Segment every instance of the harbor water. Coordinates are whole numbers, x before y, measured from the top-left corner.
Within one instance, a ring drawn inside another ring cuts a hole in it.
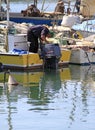
[[[11,76],[19,83],[17,86],[8,84],[7,83],[8,80],[10,75],[6,74],[6,78],[4,78],[4,72],[0,72],[0,122],[2,130],[81,130],[79,129],[88,130],[95,130],[95,66],[80,66],[70,65],[69,67],[65,68],[58,69],[57,71],[50,71],[42,72],[44,71],[32,72],[11,72]],[[5,79],[6,81],[3,80]]]
[[[44,72],[43,70],[38,71],[34,72],[23,72],[11,71],[11,76],[15,79],[18,84],[19,85],[15,85],[7,84],[9,79],[9,74],[4,72],[0,72],[0,124],[1,130],[81,130],[95,130],[95,67],[94,65],[84,66],[72,65],[67,66],[69,67],[58,69],[57,71],[49,70]],[[27,9],[25,8],[33,1],[27,0],[28,1],[20,0],[19,1],[19,2],[15,0],[10,1],[10,12],[19,12],[23,9]],[[54,11],[55,6],[57,0],[53,0],[53,1],[48,0],[44,6],[44,11]],[[39,0],[38,7],[40,9],[42,9],[42,1],[40,2]],[[4,9],[7,6],[3,3]]]

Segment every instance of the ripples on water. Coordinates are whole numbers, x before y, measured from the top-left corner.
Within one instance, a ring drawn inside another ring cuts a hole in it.
[[[0,89],[0,122],[2,130],[81,130],[79,129],[86,130],[95,130],[95,68],[87,66],[85,67],[74,66],[70,66],[70,68],[64,68],[57,72],[48,72],[50,73],[36,72],[25,73],[17,72],[12,72],[13,75],[20,84],[18,86],[14,86],[1,84],[0,85],[0,86],[4,85]],[[15,12],[15,11],[19,12],[22,9],[27,7],[27,5],[23,2],[19,2],[19,4],[17,3],[11,3],[11,11]],[[0,76],[0,82],[3,83],[4,74],[1,71]],[[48,6],[50,7],[46,9],[49,10],[53,9],[54,5]],[[7,81],[8,79],[8,74],[6,79]]]
[[[95,69],[91,67],[87,66],[83,67],[75,66],[71,66],[68,68],[64,68],[55,72],[37,72],[23,73],[11,72],[13,76],[19,82],[19,86],[14,86],[5,84],[5,86],[4,87],[0,87],[0,122],[2,130],[39,130],[73,130],[81,130],[79,129],[88,130],[95,130],[95,76]],[[3,82],[3,74],[1,71],[0,76],[0,81]],[[8,76],[7,74],[6,81],[8,81]]]

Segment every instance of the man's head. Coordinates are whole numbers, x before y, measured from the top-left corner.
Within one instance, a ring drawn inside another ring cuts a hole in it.
[[[54,37],[54,32],[50,30],[48,35],[50,36],[48,37]]]
[[[58,6],[59,4],[62,5],[64,4],[63,0],[59,0],[58,2]]]

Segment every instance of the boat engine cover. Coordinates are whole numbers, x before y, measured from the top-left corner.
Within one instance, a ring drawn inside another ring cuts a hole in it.
[[[44,69],[57,69],[58,67],[58,63],[60,59],[61,55],[61,51],[59,45],[60,44],[44,44],[46,45],[42,45],[41,48],[41,58],[43,59],[43,63]]]
[[[42,59],[46,59],[56,57],[58,59],[60,59],[61,55],[61,51],[59,45],[60,44],[44,44],[46,45],[42,45],[41,50],[41,55]]]

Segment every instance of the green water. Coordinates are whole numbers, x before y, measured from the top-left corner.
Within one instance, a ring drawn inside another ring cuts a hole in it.
[[[95,130],[95,68],[93,65],[92,67],[88,66],[69,66],[71,67],[61,69],[56,72],[52,71],[44,72],[43,71],[37,72],[11,72],[13,77],[14,77],[19,84],[20,85],[14,86],[12,85],[2,84],[3,86],[4,87],[0,87],[0,125],[2,129],[3,130],[81,130],[79,129],[86,130]],[[2,71],[0,74],[0,82],[2,82],[3,83],[4,75]],[[6,82],[7,82],[9,78],[7,74],[6,78]]]

